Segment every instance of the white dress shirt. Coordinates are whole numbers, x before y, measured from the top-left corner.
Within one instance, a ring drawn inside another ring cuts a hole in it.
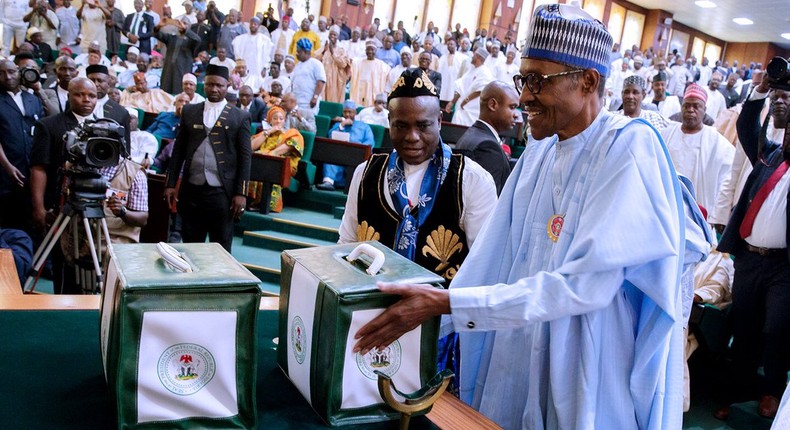
[[[203,115],[203,122],[206,129],[208,131],[212,129],[222,111],[227,103],[227,101],[223,99],[222,101],[218,102],[211,102],[207,100],[205,104]]]
[[[7,92],[15,102],[23,116],[26,114],[22,98],[22,91],[20,90],[15,95],[12,91],[7,91]]]

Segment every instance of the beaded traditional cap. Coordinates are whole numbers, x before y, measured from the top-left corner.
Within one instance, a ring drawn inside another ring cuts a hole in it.
[[[404,71],[394,85],[389,95],[388,100],[401,97],[407,97],[411,98],[421,96],[430,96],[439,97],[438,91],[426,73],[421,68],[411,68]]]
[[[646,89],[646,83],[645,79],[640,76],[636,75],[632,75],[624,79],[623,86],[635,85],[644,90]]]
[[[608,75],[613,39],[603,24],[578,7],[562,4],[540,5],[535,11],[526,45],[522,54],[522,58],[531,58],[550,61],[583,69],[594,68],[604,77]]]

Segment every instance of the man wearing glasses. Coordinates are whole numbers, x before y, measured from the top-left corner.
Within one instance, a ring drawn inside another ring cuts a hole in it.
[[[611,114],[601,107],[613,39],[602,24],[577,7],[553,4],[536,8],[516,84],[531,130],[530,142],[504,187],[497,205],[449,288],[445,291],[417,285],[379,285],[382,292],[400,295],[401,300],[357,332],[355,350],[363,352],[389,344],[427,318],[446,313],[444,328],[454,328],[461,335],[461,398],[504,428],[588,428],[605,429],[680,428],[682,419],[682,376],[683,320],[679,282],[684,221],[679,184],[659,134],[644,121]]]

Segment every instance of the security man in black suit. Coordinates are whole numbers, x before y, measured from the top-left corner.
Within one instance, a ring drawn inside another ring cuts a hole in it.
[[[211,242],[218,242],[230,253],[233,234],[233,221],[239,219],[244,210],[249,182],[251,153],[250,138],[250,119],[249,114],[226,102],[225,97],[228,88],[229,72],[225,66],[209,65],[206,70],[205,89],[207,101],[203,103],[183,106],[180,128],[175,141],[172,158],[167,171],[165,199],[172,208],[177,203],[178,212],[182,217],[182,237],[185,242],[204,242],[207,234]],[[179,174],[183,169],[183,176],[178,197],[175,189]]]
[[[33,222],[43,233],[51,225],[60,209],[61,191],[59,185],[62,180],[60,169],[65,163],[65,145],[63,137],[66,132],[72,130],[87,119],[92,119],[97,97],[95,85],[86,78],[75,78],[69,82],[69,110],[44,118],[36,122],[31,157],[31,187],[33,210]],[[55,294],[80,294],[81,290],[76,283],[73,274],[64,271],[63,256],[60,246],[55,246],[52,250],[51,256],[53,260],[53,281]]]
[[[496,185],[497,195],[499,195],[511,171],[509,158],[502,148],[499,135],[513,129],[520,115],[517,109],[519,105],[519,97],[512,85],[507,84],[501,81],[493,81],[484,87],[481,94],[479,119],[465,132],[456,144],[455,150],[473,159],[491,174]]]
[[[30,215],[31,211],[29,183],[30,171],[29,155],[32,147],[33,125],[44,116],[44,110],[42,104],[38,98],[24,90],[20,84],[20,75],[18,67],[12,61],[2,60],[0,64],[0,209],[0,228],[12,228],[30,231]]]
[[[127,15],[124,21],[123,28],[123,33],[129,40],[130,44],[134,44],[139,42],[139,49],[141,53],[151,54],[151,38],[154,33],[154,21],[152,16],[143,12],[143,0],[135,0],[133,4],[135,9],[135,13]]]
[[[763,367],[764,377],[756,387],[759,397],[758,414],[772,419],[776,414],[780,399],[785,389],[790,363],[790,254],[787,247],[790,242],[790,212],[787,207],[790,196],[790,136],[786,129],[790,115],[790,91],[769,88],[769,79],[765,77],[744,104],[736,124],[739,139],[753,167],[720,241],[718,250],[735,256],[734,264],[735,270],[729,319],[733,332],[731,351],[734,369],[730,374],[731,391],[727,393],[726,406],[715,413],[716,418],[726,419],[730,412],[729,404],[744,400],[737,397],[753,392],[759,365]],[[773,120],[775,129],[785,128],[783,143],[766,138],[766,128],[761,128],[760,115],[767,95],[771,103]]]
[[[95,84],[97,91],[97,102],[94,111],[95,118],[106,118],[113,119],[125,128],[125,133],[126,155],[130,155],[130,115],[126,108],[109,98],[108,93],[110,86],[110,80],[108,68],[106,66],[98,64],[99,65],[91,65],[86,68],[86,76]]]

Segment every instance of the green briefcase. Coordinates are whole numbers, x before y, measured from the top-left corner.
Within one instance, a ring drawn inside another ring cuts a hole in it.
[[[331,425],[359,424],[398,419],[400,415],[384,403],[378,391],[375,369],[391,376],[396,386],[403,392],[415,391],[427,383],[436,373],[439,318],[431,319],[400,338],[384,350],[374,350],[363,356],[351,352],[354,344],[354,333],[398,300],[397,296],[381,294],[376,286],[378,282],[425,283],[441,288],[442,278],[396,253],[378,242],[364,242],[360,248],[375,257],[369,267],[358,260],[351,262],[346,259],[360,243],[292,250],[282,252],[281,294],[279,304],[279,323],[278,364],[320,417]],[[382,260],[384,265],[378,270],[373,267]]]
[[[256,426],[256,321],[260,300],[259,281],[219,245],[212,243],[172,244],[185,257],[193,269],[193,273],[179,273],[167,267],[154,244],[119,244],[113,246],[106,271],[106,282],[102,294],[100,340],[103,365],[110,393],[117,409],[119,428],[185,429],[204,428],[252,428]]]

